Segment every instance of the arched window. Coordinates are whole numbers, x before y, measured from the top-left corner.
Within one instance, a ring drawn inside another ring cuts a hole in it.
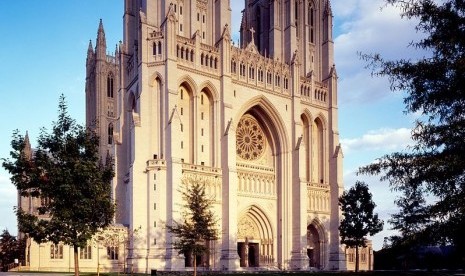
[[[236,74],[236,62],[237,61],[233,60],[231,62],[231,73]]]
[[[111,122],[108,126],[108,143],[109,145],[113,144],[113,125]]]
[[[154,41],[153,43],[153,55],[156,55],[157,53],[157,45]]]
[[[112,98],[114,97],[114,84],[113,75],[110,73],[107,78],[107,97]]]
[[[310,125],[309,120],[305,114],[301,115],[303,130],[302,137],[303,141],[302,142],[305,147],[304,157],[305,167],[305,180],[309,182],[310,180],[311,182],[310,169],[310,160],[311,156],[310,143]]]
[[[314,43],[314,28],[315,23],[314,16],[315,18],[314,11],[313,3],[310,3],[309,6],[308,22],[309,28],[309,39],[311,43]]]
[[[197,127],[196,131],[199,138],[196,143],[197,153],[197,163],[206,166],[213,166],[214,146],[213,148],[214,142],[214,133],[213,102],[211,94],[208,89],[202,89],[200,95],[200,105],[198,105],[197,122]]]
[[[323,184],[325,180],[324,177],[324,137],[323,124],[320,118],[318,118],[313,121],[312,128],[312,180],[314,183]]]
[[[172,123],[175,128],[179,131],[180,144],[178,145],[179,149],[179,157],[184,160],[184,162],[192,164],[194,160],[194,152],[193,148],[194,144],[193,111],[193,98],[191,90],[189,86],[184,83],[178,88],[178,105],[177,103],[178,112],[182,109],[182,116],[180,112],[177,119],[173,118]],[[181,130],[181,124],[182,126],[182,133]]]

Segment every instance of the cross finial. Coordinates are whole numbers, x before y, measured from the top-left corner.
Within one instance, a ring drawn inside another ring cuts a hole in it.
[[[253,44],[254,42],[254,33],[256,32],[253,27],[249,29],[249,30],[251,34],[251,40]]]

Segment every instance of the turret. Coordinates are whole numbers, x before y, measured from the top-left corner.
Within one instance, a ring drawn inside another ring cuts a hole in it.
[[[29,136],[27,131],[24,140],[24,146],[22,152],[25,158],[29,160],[32,159],[32,149],[30,143]]]
[[[100,21],[97,36],[96,47],[96,51],[95,49],[97,59],[105,59],[106,57],[106,41],[104,29],[102,21],[102,19],[100,19]]]
[[[92,42],[90,39],[89,42],[87,54],[87,59],[89,62],[89,59],[93,57],[94,52]]]
[[[87,76],[88,76],[92,67],[92,65],[94,62],[95,55],[93,47],[92,42],[93,41],[89,40],[88,50],[87,51],[86,64],[86,68]]]

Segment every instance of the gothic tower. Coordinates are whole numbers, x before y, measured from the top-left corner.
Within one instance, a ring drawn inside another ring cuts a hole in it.
[[[241,45],[245,47],[252,40],[261,54],[289,63],[297,51],[301,66],[300,71],[301,76],[313,76],[320,80],[327,79],[330,75],[334,60],[332,30],[332,12],[329,0],[291,0],[287,1],[281,0],[246,0],[240,32]]]
[[[100,20],[98,29],[95,50],[89,40],[86,63],[86,82],[85,86],[86,100],[86,125],[96,131],[100,138],[100,142],[99,151],[100,155],[104,160],[109,153],[113,156],[113,148],[114,140],[113,135],[115,122],[117,118],[117,90],[119,86],[119,65],[117,59],[117,51],[112,55],[107,54],[107,50],[105,34],[102,20]]]

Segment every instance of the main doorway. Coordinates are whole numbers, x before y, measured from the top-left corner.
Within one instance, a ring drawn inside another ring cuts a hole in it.
[[[260,265],[260,253],[259,249],[260,247],[258,242],[250,242],[246,240],[245,242],[238,242],[238,254],[240,258],[240,266],[243,267],[259,267]]]
[[[321,263],[322,258],[321,257],[321,252],[323,241],[315,225],[312,224],[307,227],[307,255],[309,259],[309,267],[320,269],[322,268]]]

